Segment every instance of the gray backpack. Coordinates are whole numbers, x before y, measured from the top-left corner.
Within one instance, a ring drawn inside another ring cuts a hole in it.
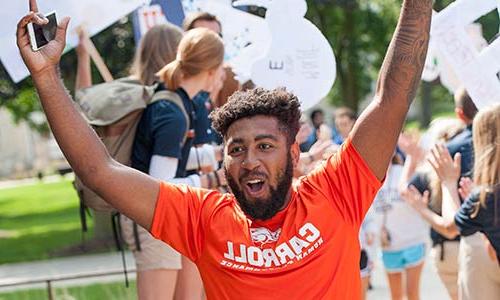
[[[77,92],[75,99],[84,117],[97,133],[110,155],[117,161],[130,167],[132,150],[137,127],[144,110],[148,105],[159,100],[166,100],[179,107],[185,117],[187,130],[189,126],[189,119],[181,98],[177,93],[166,90],[153,93],[157,86],[145,86],[136,80],[129,78],[123,78],[111,82],[99,84]],[[74,183],[82,205],[97,211],[112,212],[117,211],[90,189],[84,185],[77,176]]]

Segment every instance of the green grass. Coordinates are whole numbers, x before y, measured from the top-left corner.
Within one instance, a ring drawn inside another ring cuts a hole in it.
[[[126,288],[124,282],[105,284],[98,284],[85,286],[65,288],[56,288],[53,294],[57,300],[67,300],[71,299],[80,300],[131,300],[136,299],[136,285],[135,281],[132,281],[129,288]],[[48,299],[48,294],[46,289],[34,289],[29,290],[5,293],[0,293],[0,300],[44,300]]]
[[[49,257],[50,252],[81,241],[82,236],[79,215],[79,204],[77,196],[69,179],[54,183],[43,183],[0,190],[0,245],[0,264],[7,263],[45,259]]]

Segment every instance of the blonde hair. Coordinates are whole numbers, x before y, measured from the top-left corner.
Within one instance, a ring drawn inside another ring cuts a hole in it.
[[[169,63],[158,72],[157,76],[164,81],[167,87],[172,90],[176,90],[180,85],[180,81],[197,75],[203,72],[215,69],[222,64],[224,56],[224,46],[220,37],[215,33],[205,28],[196,28],[187,32],[180,42],[177,52],[177,56],[175,60]]]
[[[178,46],[183,34],[179,28],[170,24],[163,24],[161,25],[157,25],[150,29],[142,38],[134,59],[131,70],[131,75],[138,78],[142,84],[149,85],[153,84],[157,79],[155,74],[163,67],[175,59]]]
[[[484,206],[487,192],[494,192],[493,189],[500,183],[500,104],[497,104],[487,109],[481,110],[476,116],[473,122],[473,135],[474,157],[474,184],[481,189],[480,194],[480,202]]]

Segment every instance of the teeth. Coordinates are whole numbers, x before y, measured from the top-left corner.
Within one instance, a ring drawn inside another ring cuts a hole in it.
[[[262,182],[262,180],[251,180],[247,182],[250,184],[256,184]]]

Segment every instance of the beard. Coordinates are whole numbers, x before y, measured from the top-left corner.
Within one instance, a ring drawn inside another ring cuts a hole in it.
[[[276,188],[271,187],[268,183],[270,190],[270,196],[266,198],[258,198],[253,201],[248,200],[245,196],[243,190],[239,188],[235,180],[229,173],[225,167],[225,173],[228,184],[238,203],[243,212],[253,219],[260,220],[267,220],[273,217],[277,212],[283,208],[293,179],[293,165],[290,153],[287,154],[287,162],[285,170],[281,170],[278,174],[277,179],[278,184]],[[245,177],[252,173],[251,171],[245,174]]]

